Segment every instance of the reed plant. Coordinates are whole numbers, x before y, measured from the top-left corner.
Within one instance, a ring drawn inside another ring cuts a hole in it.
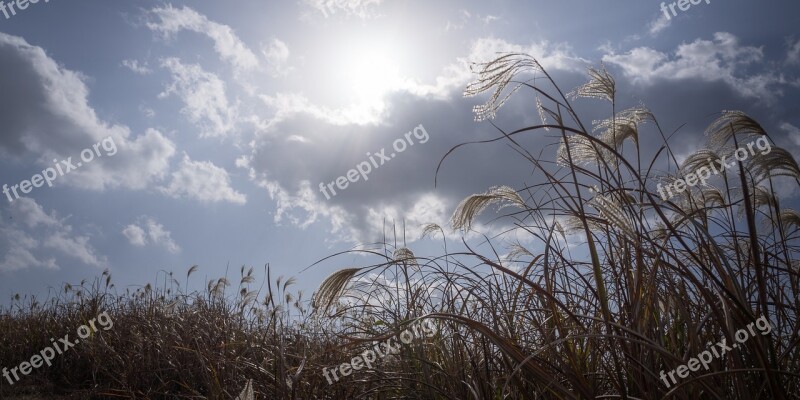
[[[707,127],[707,146],[679,161],[654,115],[643,106],[618,109],[615,79],[603,68],[590,68],[589,82],[565,94],[537,60],[525,54],[505,54],[490,62],[475,65],[476,79],[464,92],[469,96],[489,94],[487,102],[475,108],[477,120],[487,120],[497,134],[492,139],[459,145],[443,157],[440,167],[463,146],[503,142],[528,162],[541,181],[516,187],[497,186],[467,197],[455,209],[449,226],[425,225],[422,235],[443,243],[441,256],[417,257],[404,241],[335,254],[320,262],[335,262],[341,254],[365,254],[366,265],[340,269],[324,280],[310,300],[290,291],[294,281],[273,277],[267,266],[264,281],[257,285],[252,268],[241,268],[235,289],[226,277],[208,281],[204,291],[187,291],[195,266],[181,279],[165,271],[157,284],[119,292],[107,272],[93,283],[64,287],[41,303],[34,297],[18,297],[0,313],[0,361],[14,366],[50,343],[48,338],[62,335],[107,310],[116,324],[13,388],[0,384],[0,398],[35,390],[47,399],[60,394],[76,398],[189,399],[641,399],[791,399],[800,391],[798,236],[800,232],[800,212],[784,207],[776,189],[798,184],[800,169],[791,154],[773,143],[772,152],[740,162],[703,185],[694,186],[665,201],[655,191],[656,185],[690,173],[756,137],[769,136],[759,123],[741,111],[724,111]],[[438,320],[436,335],[401,346],[400,350],[329,385],[321,370],[335,367],[424,318]],[[724,338],[733,343],[733,334],[763,316],[774,328],[768,335],[758,335],[674,385],[664,385],[659,372],[672,370]],[[492,121],[508,98],[528,93],[542,123],[505,132]],[[475,231],[476,222],[491,208],[503,213],[493,221],[523,240],[506,244]],[[608,108],[608,118],[586,124],[575,107],[579,99],[598,102]],[[479,240],[451,241],[450,227]],[[535,153],[524,141],[530,137],[549,143]]]

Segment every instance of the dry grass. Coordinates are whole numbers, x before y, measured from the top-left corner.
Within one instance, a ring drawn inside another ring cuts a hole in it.
[[[714,186],[693,188],[665,202],[655,193],[654,184],[679,170],[699,167],[697,162],[678,164],[655,117],[641,106],[617,112],[615,80],[603,69],[590,70],[590,81],[572,94],[608,103],[610,116],[587,130],[571,103],[536,60],[524,55],[510,54],[476,68],[480,79],[467,89],[470,96],[492,91],[489,102],[475,109],[480,119],[492,118],[512,93],[531,90],[544,123],[500,134],[494,141],[505,141],[531,164],[543,182],[515,190],[504,186],[466,198],[453,215],[453,225],[467,230],[482,211],[497,204],[508,207],[503,219],[528,234],[531,240],[481,254],[463,241],[459,252],[444,240],[444,255],[434,258],[417,257],[402,245],[385,245],[383,251],[362,251],[376,260],[372,265],[336,272],[320,286],[309,310],[301,298],[288,292],[292,282],[268,278],[265,289],[253,291],[252,272],[241,269],[240,284],[234,291],[226,280],[210,281],[205,292],[183,293],[180,283],[170,273],[159,286],[117,294],[108,275],[88,286],[69,287],[43,305],[23,297],[0,317],[0,351],[4,365],[15,365],[47,345],[49,337],[70,331],[102,310],[109,310],[116,326],[26,380],[26,384],[102,398],[189,398],[232,399],[252,380],[255,398],[324,399],[764,399],[793,399],[800,390],[798,234],[800,227],[798,212],[781,207],[776,185],[797,184],[800,172],[790,155],[773,144],[770,157],[753,157],[714,179]],[[423,316],[442,321],[436,336],[403,347],[399,355],[382,359],[374,370],[360,370],[329,387],[320,371],[348,361],[376,338],[385,339]],[[694,373],[669,390],[659,379],[660,370],[670,371],[701,351],[763,315],[775,326],[770,336],[757,336],[712,364],[708,373]],[[709,145],[699,155],[720,154],[766,132],[744,113],[724,112],[709,128]],[[546,156],[535,156],[519,143],[520,136],[539,135],[562,147]],[[651,143],[659,137],[664,145],[653,154],[643,154],[639,145],[644,138]],[[516,80],[525,71],[535,71],[547,86]],[[443,228],[430,224],[423,232],[434,236]],[[0,386],[0,395],[8,396],[8,386]]]

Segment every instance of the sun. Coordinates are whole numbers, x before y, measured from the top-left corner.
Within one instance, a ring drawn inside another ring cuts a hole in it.
[[[397,89],[401,81],[399,69],[397,63],[389,52],[379,49],[367,50],[365,49],[353,55],[352,61],[348,63],[348,76],[346,80],[351,86],[354,95],[363,100],[374,100],[379,99],[391,91]]]
[[[406,61],[403,57],[404,49],[399,41],[380,35],[371,36],[365,35],[355,38],[351,37],[337,43],[334,57],[330,65],[329,78],[333,90],[355,102],[380,102],[388,93],[401,88],[403,81],[403,72]]]

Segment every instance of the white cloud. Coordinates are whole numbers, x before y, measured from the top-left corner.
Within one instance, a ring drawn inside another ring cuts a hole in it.
[[[290,51],[286,43],[278,39],[273,38],[268,45],[263,46],[262,53],[267,61],[269,73],[274,77],[284,76],[290,73],[293,69],[287,65],[290,55]]]
[[[147,235],[143,228],[139,226],[134,224],[130,224],[124,228],[122,232],[125,237],[129,240],[129,243],[135,246],[145,246],[147,243]]]
[[[787,122],[783,122],[779,127],[783,130],[787,132],[789,137],[795,145],[800,146],[800,128],[797,127]]]
[[[789,43],[788,41],[789,48],[787,52],[787,62],[790,64],[800,64],[800,38],[798,38],[793,44],[790,39]]]
[[[133,60],[127,59],[123,60],[121,64],[135,73],[142,75],[146,75],[152,73],[152,70],[148,67],[146,61],[144,64],[140,64],[138,60]]]
[[[565,43],[552,44],[546,41],[525,45],[508,42],[504,40],[491,37],[474,40],[467,56],[444,68],[443,72],[435,80],[435,84],[425,84],[408,79],[401,88],[418,96],[446,99],[452,95],[453,90],[462,90],[466,84],[475,79],[475,75],[470,68],[471,63],[479,63],[488,62],[495,59],[502,53],[514,52],[528,54],[536,58],[543,67],[547,70],[583,71],[589,62],[574,55],[569,45]]]
[[[445,31],[449,31],[460,30],[464,28],[474,19],[486,25],[499,20],[502,18],[492,15],[488,14],[484,16],[480,15],[474,15],[466,10],[462,9],[458,11],[459,15],[458,22],[447,21],[445,27]]]
[[[665,29],[672,25],[671,19],[667,18],[660,13],[656,18],[649,23],[648,28],[650,34],[655,35]]]
[[[698,79],[709,82],[720,81],[727,83],[730,87],[744,97],[753,97],[771,101],[776,95],[773,86],[784,82],[783,78],[773,72],[766,72],[747,76],[743,69],[752,65],[762,63],[764,56],[761,48],[740,45],[737,38],[729,33],[717,32],[712,40],[698,39],[691,43],[679,45],[674,56],[646,47],[635,48],[624,54],[608,54],[602,57],[604,62],[620,66],[626,76],[632,78],[633,82],[644,85],[650,85],[658,81],[671,80]]]
[[[68,255],[81,261],[87,265],[100,267],[106,262],[105,259],[97,256],[89,244],[89,237],[85,236],[75,236],[71,233],[71,229],[65,229],[54,233],[45,238],[43,242],[45,247],[58,250],[64,254]]]
[[[291,135],[286,138],[286,141],[293,142],[304,143],[308,143],[311,141],[310,140],[303,136],[299,135]]]
[[[480,62],[486,62],[495,59],[500,53],[511,52],[528,54],[536,58],[544,68],[550,70],[584,71],[587,61],[574,55],[570,46],[565,43],[560,43],[554,44],[547,41],[541,41],[527,45],[512,43],[506,41],[502,39],[488,37],[476,40],[472,45],[469,56],[469,61]]]
[[[184,157],[177,171],[172,173],[169,185],[159,189],[164,193],[174,198],[184,197],[194,199],[204,203],[229,202],[236,204],[246,204],[246,196],[234,190],[231,186],[230,178],[226,170],[216,166],[208,161],[193,161],[184,153]]]
[[[140,105],[139,107],[139,111],[145,116],[149,118],[155,117],[156,113],[152,108],[151,108],[144,105]]]
[[[39,226],[50,227],[55,227],[59,225],[59,222],[56,217],[55,213],[47,214],[39,204],[37,204],[35,200],[23,197],[21,201],[12,203],[12,210],[16,215],[18,221],[20,221],[29,228],[35,228]]]
[[[171,237],[171,232],[165,229],[164,226],[155,219],[147,216],[141,216],[137,222],[126,226],[122,232],[131,244],[138,247],[142,247],[148,245],[158,245],[163,247],[171,253],[178,253],[181,249]]]
[[[88,236],[74,233],[72,226],[59,219],[54,211],[48,214],[34,199],[23,197],[12,202],[8,210],[8,217],[0,229],[0,247],[8,248],[0,260],[0,271],[13,271],[36,267],[50,269],[59,269],[56,255],[78,260],[88,266],[101,267],[108,263],[104,256],[98,255],[95,249],[90,245]]]
[[[301,180],[294,190],[288,189],[276,181],[269,179],[266,173],[258,173],[251,167],[249,158],[241,157],[237,162],[237,167],[248,169],[250,178],[256,185],[265,189],[277,206],[273,221],[279,225],[284,223],[304,229],[321,222],[329,224],[331,237],[330,242],[344,242],[354,244],[373,242],[382,238],[385,230],[384,221],[390,225],[395,223],[401,226],[405,223],[406,238],[411,242],[420,239],[423,227],[430,223],[436,223],[443,227],[448,238],[452,240],[461,239],[461,233],[449,229],[449,212],[455,205],[432,193],[421,193],[414,201],[404,205],[399,201],[365,206],[363,215],[354,213],[343,207],[326,200],[308,180]],[[483,237],[474,232],[482,232],[492,236],[509,236],[509,228],[504,226],[489,226],[476,222],[473,232],[467,233],[466,238],[478,238]]]
[[[40,242],[19,229],[4,226],[0,228],[0,242],[4,243],[8,246],[8,250],[0,260],[0,271],[13,271],[36,267],[55,270],[59,268],[54,257],[42,256],[38,257],[34,254],[40,247]]]
[[[588,62],[573,55],[568,44],[552,44],[546,41],[524,45],[515,44],[494,38],[482,38],[473,42],[467,55],[456,62],[445,67],[441,74],[431,83],[422,83],[412,79],[398,78],[390,91],[409,93],[416,96],[445,100],[452,98],[454,91],[461,92],[466,84],[476,78],[469,66],[473,62],[487,62],[497,57],[500,52],[522,52],[533,55],[549,70],[583,71]],[[340,108],[333,108],[317,105],[302,94],[280,92],[270,95],[263,94],[258,96],[269,109],[272,115],[268,118],[260,119],[252,122],[263,131],[272,131],[280,123],[300,115],[306,115],[334,126],[357,125],[364,126],[381,124],[388,115],[390,109],[384,101],[373,101],[350,104]]]
[[[271,198],[276,202],[277,210],[274,218],[275,224],[280,224],[284,218],[288,219],[292,225],[298,226],[302,229],[304,229],[317,220],[319,214],[328,214],[327,207],[322,206],[319,202],[309,181],[303,179],[297,192],[293,195],[278,184],[274,182],[266,182],[261,185],[267,189]],[[307,213],[303,218],[292,212],[296,209],[299,209]]]
[[[362,18],[369,18],[373,16],[372,7],[380,5],[384,0],[304,0],[305,3],[318,11],[327,18],[331,15],[341,12],[347,15],[353,15]]]
[[[463,10],[459,10],[459,22],[453,22],[449,20],[446,23],[445,27],[445,31],[461,30],[466,26],[468,22],[472,17],[470,12],[462,9]]]
[[[416,240],[420,238],[424,226],[430,223],[435,223],[445,228],[447,234],[447,223],[449,219],[448,209],[450,205],[443,199],[433,194],[429,193],[420,196],[410,207],[406,208],[396,205],[382,205],[368,208],[366,220],[368,224],[367,237],[379,237],[385,230],[384,222],[389,224],[396,223],[402,228],[404,223],[406,238]]]
[[[352,241],[360,236],[349,222],[355,219],[342,208],[323,201],[317,196],[309,180],[301,180],[296,191],[293,193],[285,188],[279,183],[268,178],[266,173],[258,173],[250,166],[251,161],[250,157],[243,156],[236,160],[237,167],[249,170],[249,178],[258,186],[266,189],[270,197],[276,204],[276,211],[273,222],[280,225],[286,220],[292,225],[304,229],[316,222],[321,218],[327,218],[331,225],[331,233]]]
[[[169,5],[162,7],[158,7],[151,10],[159,21],[153,21],[146,23],[149,29],[160,32],[166,36],[177,33],[183,29],[205,35],[214,41],[214,48],[223,60],[231,64],[239,71],[254,69],[259,66],[258,58],[239,38],[229,26],[210,21],[207,17],[186,6],[179,9]]]
[[[344,108],[334,109],[313,104],[310,100],[301,94],[293,93],[277,93],[273,95],[260,95],[259,97],[263,102],[273,113],[272,117],[260,124],[261,130],[271,130],[278,124],[299,114],[304,114],[332,125],[340,126],[349,125],[377,125],[382,121],[386,109],[380,104],[356,104]]]
[[[77,175],[74,170],[70,175],[60,178],[74,186],[86,189],[101,190],[106,187],[121,187],[136,190],[142,190],[163,179],[169,168],[170,160],[175,153],[175,144],[158,131],[154,129],[147,129],[144,134],[137,137],[133,140],[123,141],[114,140],[118,143],[118,154],[98,159],[81,167]]]
[[[173,81],[163,92],[159,94],[159,98],[164,98],[174,94],[180,98],[184,104],[182,112],[187,118],[201,129],[200,137],[217,137],[226,136],[234,130],[237,111],[234,105],[229,104],[226,94],[226,86],[224,81],[214,74],[203,70],[199,65],[186,65],[176,58],[169,58],[162,61],[162,66],[171,72]]]
[[[77,158],[81,151],[110,136],[119,150],[114,156],[99,158],[55,181],[54,185],[66,185],[95,190],[118,187],[132,189],[141,189],[161,177],[168,167],[176,145],[156,130],[148,130],[142,135],[132,137],[129,127],[100,120],[88,102],[89,92],[82,74],[66,69],[48,56],[42,48],[30,45],[22,38],[0,33],[0,70],[16,70],[15,74],[0,74],[0,87],[7,88],[7,94],[16,99],[13,105],[0,108],[0,118],[4,125],[4,133],[0,138],[0,153],[11,159],[26,157],[33,160],[43,168],[52,166],[52,159]]]

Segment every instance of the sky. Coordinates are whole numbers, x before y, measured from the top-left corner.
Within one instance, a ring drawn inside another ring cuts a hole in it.
[[[487,61],[506,51],[534,55],[566,92],[586,81],[586,67],[603,65],[616,77],[619,108],[644,104],[654,112],[679,157],[704,146],[703,129],[723,110],[742,110],[760,122],[776,143],[796,156],[800,153],[800,37],[797,1],[714,0],[670,6],[669,2],[568,0],[548,1],[312,0],[158,1],[60,0],[8,3],[0,11],[0,183],[5,191],[0,201],[0,305],[18,293],[44,297],[67,282],[90,281],[108,268],[118,289],[141,287],[171,270],[181,277],[192,264],[200,267],[194,286],[225,275],[235,277],[242,265],[297,279],[297,288],[309,294],[331,271],[364,264],[365,258],[349,253],[306,268],[327,256],[385,240],[423,256],[442,254],[441,238],[421,238],[423,224],[445,225],[463,197],[501,184],[519,188],[535,179],[528,164],[503,143],[465,148],[446,158],[435,182],[436,167],[450,148],[464,142],[494,138],[498,134],[489,121],[476,121],[472,109],[487,99],[463,96],[465,86],[474,79],[469,63]],[[509,130],[539,122],[534,96],[522,90],[501,109],[493,122]],[[505,243],[530,240],[485,219],[474,228]],[[608,106],[596,101],[575,102],[587,120],[607,117]],[[541,136],[525,141],[535,151],[554,152],[555,139]],[[793,203],[800,193],[790,186],[782,193]],[[660,145],[657,137],[641,140],[650,151]],[[460,240],[461,233],[447,230],[448,240]]]

